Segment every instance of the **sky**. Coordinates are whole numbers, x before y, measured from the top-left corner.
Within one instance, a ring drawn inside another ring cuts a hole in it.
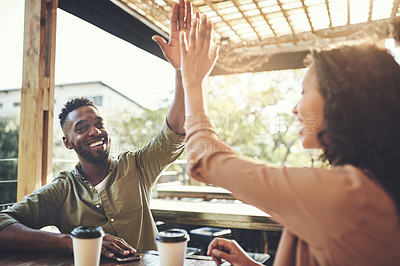
[[[174,71],[168,62],[159,58],[84,21],[58,8],[57,19],[55,84],[95,81],[101,81],[145,107],[152,109],[157,109],[165,98],[172,99],[172,93],[174,89]],[[23,26],[24,18],[24,0],[0,0],[0,59],[0,89],[20,88],[22,83]]]

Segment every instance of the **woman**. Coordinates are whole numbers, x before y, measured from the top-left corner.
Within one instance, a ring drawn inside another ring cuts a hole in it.
[[[207,115],[203,95],[202,84],[214,65],[217,57],[217,48],[210,49],[211,23],[203,15],[200,21],[194,21],[187,44],[181,33],[181,60],[187,118],[185,128],[189,160],[188,169],[191,176],[201,181],[214,184],[228,189],[238,198],[268,213],[285,228],[280,241],[274,265],[400,265],[400,225],[399,221],[400,197],[400,68],[389,52],[370,45],[351,46],[311,52],[310,64],[302,84],[302,98],[293,110],[301,125],[300,134],[303,147],[322,149],[324,158],[332,165],[331,169],[273,167],[263,162],[240,156],[219,140],[218,136]],[[234,241],[216,238],[209,246],[208,253],[218,265],[223,258],[234,265],[256,265]]]

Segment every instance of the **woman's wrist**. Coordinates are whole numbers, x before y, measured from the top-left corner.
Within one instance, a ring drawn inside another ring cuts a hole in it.
[[[192,116],[190,115],[205,113],[204,98],[201,86],[197,87],[199,88],[192,88],[189,90],[185,90],[185,110],[186,116]]]

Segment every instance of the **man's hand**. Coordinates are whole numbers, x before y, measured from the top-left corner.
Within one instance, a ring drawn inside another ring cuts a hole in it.
[[[184,30],[186,36],[189,36],[192,20],[192,5],[190,1],[179,0],[179,4],[173,4],[171,21],[170,38],[168,44],[161,36],[155,35],[151,38],[157,42],[161,49],[165,57],[171,64],[176,70],[180,70],[181,67],[180,50],[179,33]],[[196,17],[199,17],[199,13],[196,13]]]
[[[136,250],[129,245],[126,241],[121,238],[114,236],[111,235],[106,233],[103,239],[102,250],[102,255],[111,258],[116,254],[125,255],[136,253]]]

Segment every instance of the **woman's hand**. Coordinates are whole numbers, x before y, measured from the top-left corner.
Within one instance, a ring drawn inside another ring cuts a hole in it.
[[[227,261],[234,266],[247,266],[256,265],[258,266],[263,265],[255,261],[249,257],[247,253],[243,250],[235,240],[232,240],[220,238],[215,238],[209,245],[207,255],[211,256],[216,263],[218,265],[222,264],[222,259]]]
[[[116,254],[125,255],[127,255],[131,253],[136,253],[136,250],[129,245],[126,241],[121,238],[114,236],[111,235],[106,233],[104,237],[103,236],[102,251],[102,255],[111,258]]]
[[[208,76],[216,62],[218,53],[218,46],[217,46],[210,50],[212,25],[211,21],[208,21],[206,15],[201,15],[201,22],[197,17],[193,20],[188,39],[186,39],[186,34],[184,31],[180,32],[181,69],[182,73],[184,89],[187,91],[200,88],[204,79]]]

